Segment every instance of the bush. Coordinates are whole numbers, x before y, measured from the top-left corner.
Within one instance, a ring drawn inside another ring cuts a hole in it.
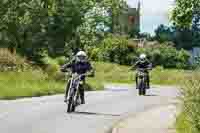
[[[0,81],[1,79],[0,86],[0,99],[12,99],[24,97],[32,97],[37,96],[50,95],[64,92],[64,82],[60,82],[53,80],[48,80],[48,75],[42,71],[40,70],[28,70],[30,71],[20,72],[0,72]]]
[[[3,71],[11,70],[20,71],[29,69],[32,66],[30,66],[25,58],[20,56],[16,54],[12,54],[8,49],[0,49],[0,69]]]
[[[44,62],[45,68],[44,66],[44,71],[47,73],[49,78],[52,79],[60,79],[62,77],[60,73],[60,66],[57,61],[58,60],[53,59],[49,57],[46,57],[41,60]]]
[[[87,52],[91,60],[96,61],[100,60],[100,55],[99,54],[101,53],[100,48],[92,48],[87,51],[89,52]]]
[[[179,120],[181,118],[185,118],[184,119],[181,123],[182,124],[177,123],[178,125],[178,131],[182,131],[180,133],[183,131],[190,131],[188,133],[199,133],[200,131],[200,72],[198,71],[196,71],[187,76],[184,82],[184,86],[182,88],[182,96],[181,98],[183,102],[183,113],[179,116]],[[186,125],[181,127],[182,129],[181,128],[180,130],[180,125],[185,124],[182,122],[185,122],[189,124],[191,126],[186,126]],[[183,132],[184,133],[186,133],[187,132]],[[177,121],[179,122],[181,121]],[[183,116],[184,114],[184,117]]]
[[[100,45],[99,49],[95,49],[93,56],[94,57],[102,61],[107,61],[120,64],[126,65],[131,64],[130,53],[133,53],[134,51],[134,49],[130,47],[129,46],[129,42],[126,37],[125,37],[110,35],[110,36],[103,40],[103,41]],[[98,55],[98,57],[95,56]]]
[[[64,56],[60,56],[62,57],[58,57],[55,59],[59,65],[61,65],[65,64],[66,60],[66,57]]]
[[[89,51],[89,55],[92,60],[97,61],[103,61],[115,63],[123,65],[130,65],[136,61],[138,57],[141,53],[145,53],[149,56],[148,57],[153,64],[155,66],[160,65],[158,66],[162,66],[165,68],[175,68],[184,69],[188,67],[189,66],[189,62],[190,54],[186,51],[182,49],[178,50],[174,47],[173,46],[168,44],[169,43],[164,43],[162,44],[156,43],[152,45],[147,44],[144,48],[138,48],[134,41],[129,40],[125,37],[119,36],[110,35],[102,41],[102,43],[98,46],[100,47],[93,48]]]
[[[156,46],[144,48],[140,49],[138,49],[138,54],[142,53],[146,53],[148,56],[148,57],[153,64],[153,65],[158,66],[156,65],[163,66],[165,68],[181,68],[179,69],[187,68],[189,65],[189,60],[190,56],[188,52],[184,50],[183,49],[179,51],[175,48],[169,45],[154,45]]]

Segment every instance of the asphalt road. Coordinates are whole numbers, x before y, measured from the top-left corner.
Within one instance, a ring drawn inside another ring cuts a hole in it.
[[[132,115],[147,111],[151,109],[176,103],[176,97],[179,93],[175,87],[155,87],[147,92],[148,96],[138,96],[137,91],[129,86],[123,85],[119,86],[109,85],[105,91],[93,92],[86,92],[86,104],[78,107],[75,113],[69,114],[66,113],[67,106],[63,101],[63,95],[59,95],[53,96],[36,98],[28,99],[24,99],[12,101],[0,101],[0,132],[3,133],[103,133],[108,132],[115,123],[131,114]]]

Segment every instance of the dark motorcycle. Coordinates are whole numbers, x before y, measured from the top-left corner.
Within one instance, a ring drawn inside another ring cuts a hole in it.
[[[75,73],[73,74],[72,75],[70,81],[71,81],[70,84],[68,91],[67,97],[68,101],[67,99],[68,103],[67,101],[68,106],[67,107],[67,111],[68,113],[73,112],[74,112],[76,107],[79,105],[80,105],[80,93],[79,88],[80,90],[80,85],[83,84],[83,81],[81,80],[82,76],[85,76],[85,74],[79,74]]]
[[[145,73],[146,69],[138,69],[137,72],[138,79],[138,83],[137,87],[139,91],[139,95],[146,95],[147,83],[147,75],[146,71]]]

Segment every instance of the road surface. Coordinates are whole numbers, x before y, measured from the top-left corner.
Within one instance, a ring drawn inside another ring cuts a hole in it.
[[[147,92],[148,96],[138,96],[136,89],[131,89],[130,90],[131,86],[125,85],[119,85],[115,86],[110,84],[105,91],[93,92],[86,92],[86,104],[78,107],[75,113],[69,114],[66,113],[66,106],[63,101],[63,95],[50,96],[46,97],[34,98],[17,100],[13,101],[0,101],[0,132],[3,133],[68,133],[102,133],[109,132],[112,126],[122,119],[126,117],[131,114],[131,115],[147,111],[151,109],[169,105],[175,103],[178,92],[174,87],[161,87],[157,86]]]

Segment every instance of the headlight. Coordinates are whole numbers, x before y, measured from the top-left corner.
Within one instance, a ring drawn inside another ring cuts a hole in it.
[[[142,72],[138,72],[138,76],[141,77],[142,77],[146,74]]]
[[[83,84],[85,83],[82,81],[80,81],[81,86]]]

